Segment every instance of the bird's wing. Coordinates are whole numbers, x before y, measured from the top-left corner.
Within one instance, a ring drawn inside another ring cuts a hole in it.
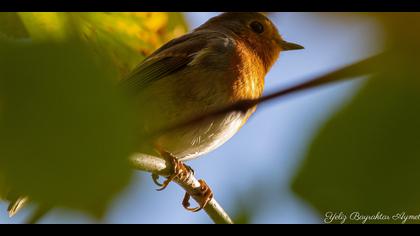
[[[157,50],[136,67],[126,78],[121,81],[121,86],[125,89],[127,89],[132,92],[140,91],[143,88],[153,82],[163,78],[182,69],[194,60],[196,56],[216,42],[223,42],[220,44],[224,45],[227,39],[225,35],[214,31],[208,32],[194,32],[170,41]]]

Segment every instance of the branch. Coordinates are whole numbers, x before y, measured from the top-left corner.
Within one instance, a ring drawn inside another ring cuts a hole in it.
[[[299,92],[309,89],[336,82],[348,80],[371,74],[376,71],[377,67],[384,58],[384,53],[376,55],[339,69],[312,79],[306,82],[286,88],[260,98],[259,99],[245,100],[240,101],[228,106],[201,115],[194,118],[162,129],[152,133],[151,135],[153,136],[197,123],[209,118],[214,117],[228,113],[228,112],[237,111],[245,112],[257,105],[264,103]]]
[[[347,80],[371,74],[375,72],[380,61],[384,58],[383,53],[363,60],[315,78],[308,81],[273,93],[254,100],[244,100],[208,113],[201,115],[189,120],[170,126],[149,134],[149,135],[154,136],[170,131],[194,124],[209,118],[225,114],[229,112],[236,111],[245,112],[259,104],[266,103],[270,101],[306,90],[335,82]],[[131,162],[136,169],[153,173],[164,176],[169,176],[172,169],[172,164],[161,158],[142,154],[137,154],[131,158]],[[233,223],[232,221],[215,199],[212,199],[204,209],[206,212],[215,223]],[[187,191],[198,203],[203,201],[194,193],[201,183],[192,175],[187,181],[182,182],[178,179],[173,180],[179,185]]]
[[[149,172],[163,176],[169,176],[173,168],[171,163],[161,158],[144,154],[139,153],[132,156],[130,159],[131,164],[133,165],[135,169]],[[233,222],[229,216],[215,199],[214,196],[209,203],[204,207],[204,210],[213,221],[218,224],[233,224]],[[200,187],[200,184],[192,173],[187,180],[181,181],[177,178],[173,180],[183,188],[186,192],[190,194],[192,198],[198,202],[204,201],[196,193]]]

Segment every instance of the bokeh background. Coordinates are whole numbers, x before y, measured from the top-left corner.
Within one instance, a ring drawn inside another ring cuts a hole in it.
[[[218,201],[240,223],[323,223],[323,216],[314,206],[292,191],[291,183],[308,152],[315,136],[334,113],[347,104],[364,84],[364,80],[347,82],[342,82],[303,92],[262,106],[242,129],[234,137],[221,147],[211,153],[189,163],[194,169],[198,178],[203,178],[212,188]],[[266,78],[266,93],[295,84],[375,54],[384,48],[384,34],[382,26],[375,17],[366,13],[345,14],[339,13],[285,13],[270,13],[269,15],[285,39],[303,45],[306,49],[283,53]],[[192,213],[185,211],[181,205],[183,190],[174,184],[169,186],[165,191],[157,192],[149,174],[136,172],[131,183],[112,203],[103,220],[99,221],[81,212],[62,208],[55,209],[43,218],[39,223],[94,223],[98,222],[115,223],[212,223],[204,212]],[[218,13],[183,12],[189,31]],[[12,218],[8,218],[6,212],[7,204],[2,202],[0,206],[0,223],[21,223],[35,207],[30,206]],[[322,187],[322,180],[314,180],[315,190],[318,183]],[[332,173],[328,178],[334,179],[340,177]]]

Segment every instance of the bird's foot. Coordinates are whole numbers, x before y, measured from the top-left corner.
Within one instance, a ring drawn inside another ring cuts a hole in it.
[[[155,184],[159,186],[161,187],[156,191],[161,191],[165,189],[169,184],[170,182],[176,178],[177,178],[181,181],[184,181],[188,179],[194,172],[191,167],[178,160],[177,158],[170,153],[165,151],[160,151],[162,157],[166,159],[171,162],[173,170],[171,175],[167,177],[167,179],[162,183],[158,182],[159,177],[160,176],[156,174],[152,174],[152,178]]]
[[[167,178],[162,184],[158,180],[160,176],[156,174],[152,174],[152,179],[156,185],[160,186],[160,188],[156,190],[160,191],[164,190],[169,184],[173,179],[178,178],[182,182],[186,182],[193,173],[194,175],[194,170],[189,166],[178,160],[175,156],[170,153],[165,151],[160,151],[163,149],[158,149],[162,157],[171,162],[173,170],[171,175],[167,177]],[[199,204],[200,205],[191,209],[189,201],[191,197],[190,193],[186,192],[183,199],[182,204],[185,209],[192,212],[196,212],[202,209],[210,202],[213,197],[213,193],[209,186],[208,186],[204,180],[200,179],[199,181],[200,185],[194,192],[193,197],[197,197],[196,199]]]
[[[200,205],[196,207],[191,209],[189,201],[191,196],[188,192],[185,193],[184,198],[182,202],[183,207],[187,210],[192,212],[196,212],[201,210],[202,209],[210,202],[213,197],[213,193],[211,189],[206,183],[204,180],[200,179],[201,180],[197,180],[201,183],[197,191],[194,195],[200,197],[199,204]]]

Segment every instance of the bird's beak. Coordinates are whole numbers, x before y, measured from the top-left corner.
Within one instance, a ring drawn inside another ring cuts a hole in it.
[[[289,42],[286,41],[281,39],[281,40],[278,41],[279,45],[282,49],[283,51],[294,50],[304,49],[304,47],[298,44]]]

